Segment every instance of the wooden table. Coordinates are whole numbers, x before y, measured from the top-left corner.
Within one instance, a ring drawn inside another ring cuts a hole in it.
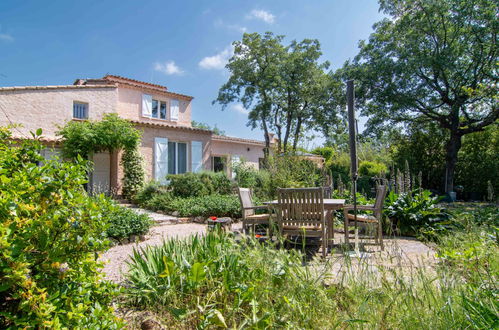
[[[342,209],[345,204],[345,199],[324,199],[324,209],[327,211],[326,218],[328,221],[327,231],[328,239],[330,243],[331,244],[334,237],[333,226],[334,221],[332,216],[333,212],[333,211],[337,210]],[[278,200],[272,200],[274,201],[264,202],[264,204],[271,206],[275,206],[279,204]]]

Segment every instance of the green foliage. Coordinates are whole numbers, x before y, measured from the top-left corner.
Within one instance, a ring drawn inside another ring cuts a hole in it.
[[[119,118],[117,114],[106,114],[101,121],[70,121],[57,132],[62,137],[63,143],[62,151],[64,156],[70,158],[74,158],[79,155],[85,157],[93,152],[112,151],[123,149],[131,150],[136,148],[141,138],[141,134],[138,130],[134,128],[132,123],[127,120]]]
[[[216,173],[212,172],[193,173],[189,172],[188,173],[173,175],[168,175],[169,187],[174,196],[181,197],[190,197],[205,196],[213,194],[227,194],[231,192],[232,188],[232,184],[225,174],[221,172]]]
[[[449,220],[449,214],[437,205],[440,199],[439,197],[432,197],[430,191],[418,189],[410,193],[402,193],[397,195],[391,190],[385,202],[385,207],[384,211],[386,216],[395,224],[400,234],[405,235],[413,235],[420,234],[422,230],[427,232],[430,227],[433,231],[438,230],[446,230],[451,223]]]
[[[142,204],[150,200],[156,195],[161,194],[167,192],[167,187],[163,185],[156,181],[151,181],[148,183],[135,195],[134,202],[138,204]]]
[[[124,197],[130,200],[133,200],[138,192],[141,191],[143,186],[145,182],[145,174],[144,167],[143,158],[137,148],[131,149],[125,149],[122,156],[121,163],[124,169],[123,188],[122,192]]]
[[[123,149],[124,153],[121,163],[124,167],[123,189],[123,193],[126,198],[133,198],[143,185],[145,176],[144,172],[142,159],[138,150],[138,146],[141,138],[141,132],[134,128],[133,124],[129,121],[121,118],[116,114],[106,114],[101,121],[70,121],[56,133],[62,137],[63,145],[62,150],[64,157],[73,158],[80,156],[86,158],[92,153],[106,151],[111,152]]]
[[[106,231],[107,237],[118,239],[127,238],[133,235],[141,235],[147,233],[152,224],[151,218],[146,214],[140,214],[128,208],[121,206],[109,199],[105,200],[100,200],[98,204],[102,213],[105,214],[108,225]]]
[[[487,191],[487,181],[490,181],[493,190],[499,193],[499,125],[489,127],[484,131],[471,134],[463,137],[463,145],[459,153],[459,159],[456,170],[456,183],[463,186],[465,192],[474,192],[479,195],[476,197],[486,201]]]
[[[262,170],[257,170],[250,166],[244,163],[239,164],[235,167],[236,181],[240,187],[252,188],[256,195],[263,199],[274,198],[278,188],[307,187],[320,186],[324,184],[325,178],[324,173],[311,161],[299,156],[287,156],[274,156],[268,158],[266,169]]]
[[[214,134],[219,135],[226,136],[225,131],[219,129],[216,124],[213,127],[208,124],[192,120],[191,123],[192,127],[209,130],[213,131]]]
[[[74,162],[61,162],[43,159],[39,154],[43,147],[37,139],[20,142],[18,146],[9,140],[10,134],[6,129],[0,128],[0,328],[117,328],[121,325],[113,315],[110,303],[115,295],[114,287],[108,282],[102,280],[98,269],[103,265],[96,261],[95,254],[106,249],[107,243],[105,233],[107,221],[99,206],[104,197],[88,198],[82,186],[86,181],[87,163],[78,156]],[[36,164],[43,161],[42,166]]]
[[[460,231],[442,237],[437,248],[440,262],[428,271],[421,267],[377,267],[377,277],[372,274],[372,260],[368,263],[361,260],[352,267],[348,262],[340,267],[345,270],[339,277],[337,260],[320,264],[320,271],[315,261],[303,263],[304,256],[295,250],[282,250],[271,244],[260,244],[252,239],[236,240],[230,236],[214,232],[202,237],[168,240],[162,245],[136,251],[131,259],[127,279],[131,284],[125,292],[126,302],[132,307],[154,311],[167,328],[241,328],[328,329],[352,327],[402,329],[428,328],[435,329],[460,328],[487,329],[497,328],[498,303],[496,293],[498,254],[497,242],[484,235],[477,228],[468,234]],[[459,251],[469,251],[463,256],[459,255]]]
[[[358,170],[360,175],[364,176],[373,177],[379,177],[381,173],[385,173],[387,172],[387,168],[385,164],[375,162],[367,161],[363,161],[359,163],[359,168]]]
[[[368,126],[371,131],[381,131],[397,123],[411,123],[417,120],[432,122],[447,133],[446,150],[447,190],[453,191],[455,167],[462,136],[479,131],[496,122],[499,117],[497,105],[497,56],[496,33],[499,27],[496,4],[492,1],[476,0],[448,0],[430,1],[408,0],[382,0],[380,9],[387,17],[374,25],[374,31],[367,41],[361,41],[359,54],[341,69],[339,76],[349,79],[355,79],[358,88],[356,104],[369,116]],[[484,85],[491,88],[478,88]]]
[[[222,217],[226,216],[235,218],[239,218],[241,215],[240,202],[238,196],[234,195],[218,195],[216,194],[204,196],[181,198],[183,197],[175,197],[170,193],[164,193],[155,195],[148,201],[142,204],[143,207],[153,210],[169,213],[177,212],[180,217],[189,217],[202,216],[206,217],[213,216]]]
[[[336,83],[324,72],[329,66],[329,62],[319,63],[322,54],[318,40],[306,39],[299,42],[294,40],[287,45],[283,45],[284,36],[274,35],[271,31],[261,35],[257,33],[244,33],[241,41],[234,41],[234,53],[227,65],[230,76],[227,82],[220,88],[216,102],[220,103],[223,108],[234,102],[240,102],[249,110],[248,119],[248,125],[261,128],[267,138],[269,131],[275,132],[278,139],[277,145],[278,153],[285,152],[289,146],[295,152],[304,131],[311,128],[317,122],[324,123],[327,117],[328,126],[332,126],[338,122],[338,109],[330,104],[333,98],[331,97],[332,85]],[[269,140],[266,140],[266,149],[270,147]]]

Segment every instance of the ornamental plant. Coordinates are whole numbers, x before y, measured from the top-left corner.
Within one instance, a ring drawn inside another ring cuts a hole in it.
[[[120,324],[109,305],[116,292],[114,286],[102,279],[99,270],[101,264],[96,261],[98,253],[107,247],[105,233],[107,221],[99,206],[100,198],[90,199],[82,188],[86,180],[87,162],[78,156],[74,162],[60,162],[56,160],[46,160],[39,155],[42,147],[38,139],[42,131],[38,130],[33,139],[14,144],[8,129],[0,127],[0,328],[119,328]]]
[[[86,121],[78,122],[70,121],[57,132],[62,138],[63,142],[63,146],[62,150],[64,157],[73,159],[79,156],[86,158],[93,153],[106,151],[111,152],[120,150],[124,150],[123,156],[121,162],[124,168],[123,189],[123,193],[126,198],[133,199],[136,194],[141,190],[144,184],[145,176],[143,162],[138,148],[141,137],[141,132],[134,128],[132,124],[127,120],[121,118],[116,114],[106,114],[101,121]]]

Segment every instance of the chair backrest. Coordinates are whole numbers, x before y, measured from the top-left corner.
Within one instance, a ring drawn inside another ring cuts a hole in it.
[[[252,194],[250,189],[248,188],[238,188],[239,197],[241,205],[242,215],[243,219],[247,217],[248,216],[254,215],[255,212],[254,209],[244,209],[249,207],[253,207]]]
[[[323,188],[287,188],[285,189],[278,189],[278,197],[277,216],[278,224],[282,229],[282,226],[295,226],[299,227],[304,225],[323,227],[325,218],[324,209],[324,195]]]
[[[377,187],[376,198],[374,208],[377,212],[381,212],[383,206],[387,191],[387,186],[385,185],[378,185]]]

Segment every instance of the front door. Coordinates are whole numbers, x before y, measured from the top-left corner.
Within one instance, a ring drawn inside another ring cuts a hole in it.
[[[93,155],[94,168],[93,168],[91,184],[91,191],[95,194],[104,193],[106,194],[110,192],[110,164],[111,158],[109,153],[97,153]]]

